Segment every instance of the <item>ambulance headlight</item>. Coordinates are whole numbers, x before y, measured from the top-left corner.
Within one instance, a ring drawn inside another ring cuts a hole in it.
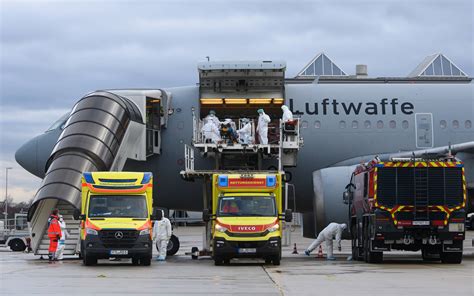
[[[269,232],[273,232],[277,231],[280,227],[278,223],[272,226],[267,229]]]
[[[89,235],[98,235],[98,234],[97,230],[90,228],[86,228],[86,234]]]
[[[216,231],[224,233],[225,232],[228,230],[227,228],[219,224],[216,224],[215,229]]]
[[[150,229],[148,228],[141,230],[139,234],[140,235],[149,235],[150,233]]]

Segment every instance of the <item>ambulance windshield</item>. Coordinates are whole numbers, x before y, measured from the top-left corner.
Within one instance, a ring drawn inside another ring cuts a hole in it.
[[[271,217],[276,216],[276,208],[274,196],[224,196],[219,199],[218,210],[217,216],[254,216]]]
[[[147,218],[148,214],[145,196],[139,195],[118,195],[116,196],[112,195],[92,195],[90,199],[89,208],[89,214],[88,216],[92,218],[97,217],[140,218]]]

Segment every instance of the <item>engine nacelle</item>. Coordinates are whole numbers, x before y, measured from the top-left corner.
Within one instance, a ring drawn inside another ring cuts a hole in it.
[[[343,198],[342,198],[345,187],[350,181],[351,175],[355,168],[355,166],[347,166],[345,167],[338,167],[328,168],[316,171],[313,172],[313,185],[314,195],[313,202],[314,222],[316,234],[325,228],[330,222],[344,223],[348,224],[349,219],[349,209],[348,205],[343,203]],[[348,237],[348,233],[346,231],[343,236]]]

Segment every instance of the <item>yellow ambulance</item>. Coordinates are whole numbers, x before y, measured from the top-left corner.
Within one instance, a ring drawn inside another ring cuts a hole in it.
[[[260,173],[245,173],[213,174],[212,181],[212,208],[204,210],[203,217],[204,221],[211,221],[211,241],[212,255],[216,265],[228,264],[232,258],[263,258],[267,264],[272,263],[276,266],[280,264],[281,256],[282,220],[290,222],[292,218],[292,212],[288,209],[283,214],[283,186],[282,179],[283,173]]]
[[[151,172],[84,172],[82,179],[82,200],[81,211],[75,213],[76,218],[81,220],[80,238],[82,259],[85,265],[95,265],[98,259],[115,258],[131,258],[134,265],[142,264],[149,267],[152,257],[152,196],[153,178]]]

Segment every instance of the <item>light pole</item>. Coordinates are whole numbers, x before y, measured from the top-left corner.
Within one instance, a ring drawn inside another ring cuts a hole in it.
[[[6,230],[8,227],[8,221],[7,217],[8,213],[8,170],[12,169],[12,167],[6,167],[5,169],[6,173],[5,190],[5,194],[4,211],[4,226]]]

